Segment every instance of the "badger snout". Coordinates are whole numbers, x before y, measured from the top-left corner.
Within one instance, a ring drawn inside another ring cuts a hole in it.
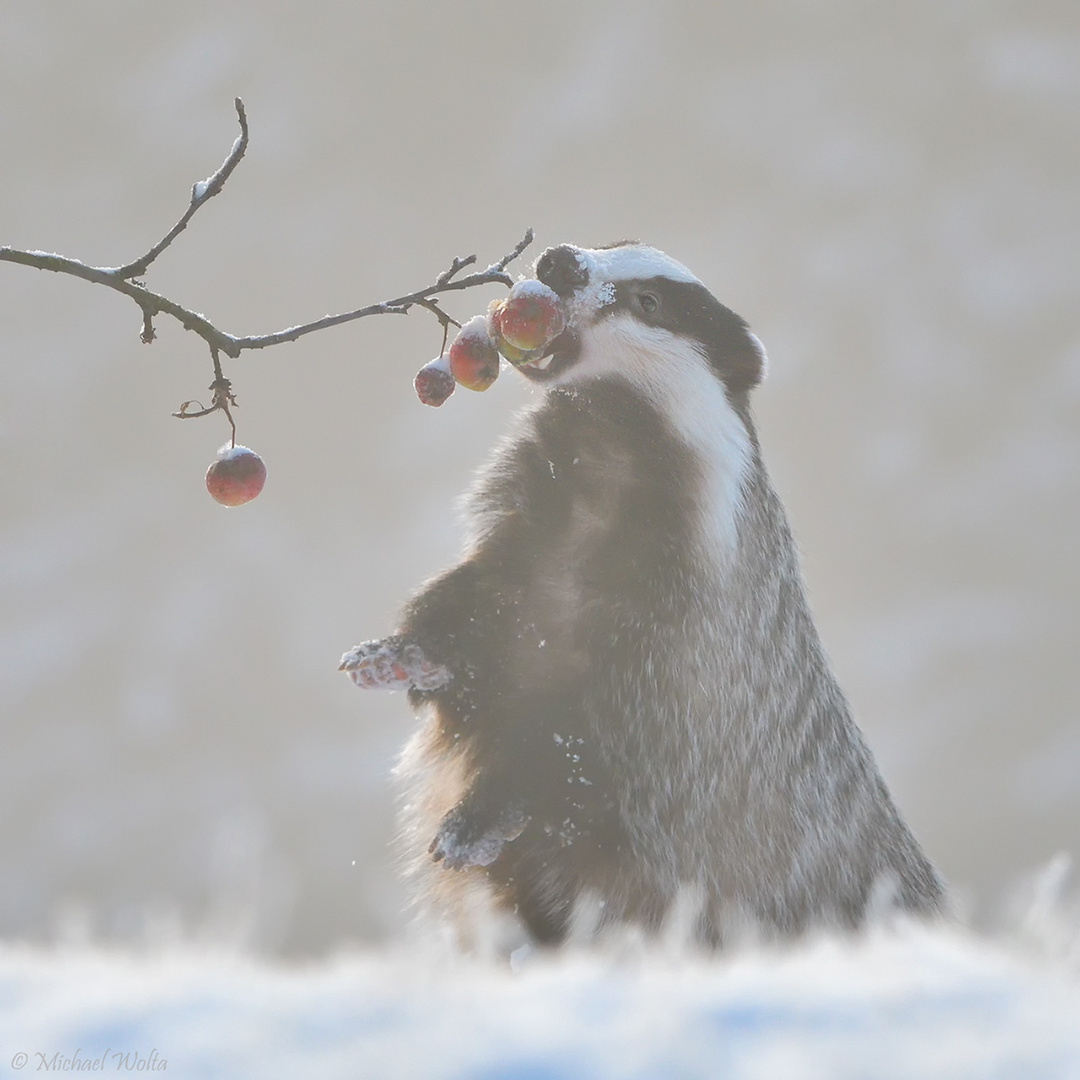
[[[570,245],[565,244],[546,249],[539,257],[535,265],[536,277],[564,299],[568,299],[579,289],[588,283],[589,277],[587,262],[582,252]]]

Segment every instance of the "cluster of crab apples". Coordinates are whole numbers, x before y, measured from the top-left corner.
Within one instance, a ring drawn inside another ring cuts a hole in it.
[[[566,328],[566,316],[561,298],[550,288],[534,278],[517,282],[503,301],[493,301],[486,315],[477,315],[463,325],[447,351],[421,368],[413,382],[421,403],[439,407],[448,399],[458,384],[475,391],[486,390],[498,378],[501,356],[515,366],[530,365],[542,367],[544,359],[550,356],[549,346]]]
[[[552,289],[536,279],[519,280],[502,301],[493,301],[486,315],[477,315],[464,324],[447,351],[427,364],[418,373],[413,382],[421,403],[440,407],[459,384],[471,390],[485,391],[498,377],[502,357],[515,366],[531,366],[543,370],[551,356],[550,345],[566,329],[567,319],[564,303]],[[261,492],[266,478],[266,467],[260,456],[245,446],[226,444],[206,472],[206,488],[219,504],[232,507],[249,502]]]

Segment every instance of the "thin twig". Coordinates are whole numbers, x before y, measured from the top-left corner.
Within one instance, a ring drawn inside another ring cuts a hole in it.
[[[462,324],[453,318],[440,307],[437,299],[425,299],[416,302],[421,306],[432,312],[439,321],[445,332],[449,332],[449,326],[452,325],[460,329]]]
[[[201,402],[191,400],[183,402],[178,411],[172,414],[176,418],[186,419],[203,417],[217,411],[223,411],[231,427],[231,445],[235,447],[236,425],[230,409],[238,404],[231,390],[231,383],[223,374],[218,350],[212,346],[211,351],[215,378],[208,388],[213,392],[212,403],[209,407],[203,406]],[[191,405],[199,405],[198,411],[189,411]]]
[[[241,99],[237,97],[234,102],[241,130],[224,162],[210,177],[193,185],[190,204],[185,213],[169,232],[142,257],[124,266],[111,269],[113,274],[124,279],[142,276],[151,264],[186,227],[189,220],[202,205],[222,190],[224,184],[246,152],[249,139],[248,125],[245,110]]]
[[[455,257],[449,269],[442,274],[437,280],[436,284],[441,287],[447,285],[456,274],[466,266],[471,265],[476,262],[476,254],[464,257]]]

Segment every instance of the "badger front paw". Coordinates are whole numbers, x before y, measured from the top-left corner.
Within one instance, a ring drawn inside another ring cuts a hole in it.
[[[495,818],[469,810],[463,804],[454,808],[444,817],[437,834],[428,849],[434,861],[442,861],[444,866],[450,869],[461,869],[472,866],[481,867],[490,865],[499,857],[505,844],[517,838],[530,820],[520,805],[505,806]]]
[[[346,672],[358,687],[369,689],[409,690],[434,691],[446,686],[452,679],[448,668],[429,661],[418,645],[406,642],[396,635],[388,638],[363,642],[343,655],[339,669]]]

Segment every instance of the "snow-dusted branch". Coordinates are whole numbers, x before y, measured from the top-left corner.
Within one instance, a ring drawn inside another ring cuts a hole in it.
[[[119,267],[96,267],[72,258],[46,252],[0,247],[0,260],[70,275],[113,289],[131,298],[142,310],[142,341],[149,344],[155,337],[153,321],[157,315],[169,315],[207,342],[214,357],[219,352],[235,359],[243,350],[264,348],[297,339],[311,333],[376,314],[405,314],[414,306],[421,306],[435,314],[445,331],[453,321],[438,305],[438,295],[496,282],[511,287],[513,282],[505,267],[523,251],[534,238],[531,228],[510,252],[484,269],[459,278],[460,271],[476,262],[476,256],[456,257],[448,268],[431,285],[395,298],[262,335],[238,336],[221,331],[204,316],[146,288],[138,279],[186,226],[197,210],[209,199],[219,193],[248,148],[248,126],[243,104],[238,97],[234,102],[242,131],[222,165],[210,177],[193,185],[190,206],[172,229],[139,259]]]
[[[221,348],[227,355],[236,356],[241,350],[262,348],[293,340],[310,333],[371,315],[391,313],[404,314],[413,306],[421,306],[433,311],[444,325],[455,322],[438,308],[435,297],[442,293],[462,290],[485,284],[498,283],[511,287],[514,281],[505,271],[506,266],[521,254],[532,241],[533,233],[531,227],[510,252],[484,270],[459,278],[454,277],[462,268],[475,262],[476,255],[454,259],[452,265],[430,286],[396,298],[337,315],[327,316],[315,321],[266,335],[240,338],[222,335],[230,345],[222,344]]]
[[[249,134],[245,110],[241,98],[235,98],[234,103],[241,131],[227,157],[217,171],[208,178],[193,185],[190,205],[182,217],[170,231],[142,257],[122,267],[117,268],[113,271],[118,277],[127,279],[143,275],[159,254],[167,248],[201,206],[220,191],[247,149]]]

